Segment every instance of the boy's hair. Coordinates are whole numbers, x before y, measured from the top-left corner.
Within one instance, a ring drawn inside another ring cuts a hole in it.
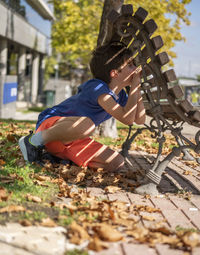
[[[110,73],[111,70],[115,69],[117,70],[128,58],[132,56],[132,51],[126,47],[123,43],[118,42],[115,42],[102,46],[97,47],[93,52],[93,54],[90,63],[90,69],[94,77],[95,78],[100,79],[106,82],[106,83],[110,83],[111,80]]]

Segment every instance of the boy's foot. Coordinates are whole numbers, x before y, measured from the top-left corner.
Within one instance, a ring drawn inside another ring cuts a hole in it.
[[[19,139],[19,143],[20,149],[23,155],[25,161],[34,162],[38,160],[39,154],[40,149],[36,146],[35,147],[32,143],[31,145],[30,138],[32,137],[33,133],[34,132],[30,131],[30,134],[26,136],[22,137]]]

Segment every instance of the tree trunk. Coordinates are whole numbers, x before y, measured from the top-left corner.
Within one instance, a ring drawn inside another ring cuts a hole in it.
[[[106,38],[108,34],[108,25],[107,20],[106,18],[109,12],[113,9],[118,12],[123,4],[124,0],[105,0],[102,14],[101,18],[100,27],[97,43],[97,47],[98,46],[105,44],[107,42]],[[116,125],[116,120],[113,118],[110,119],[101,124],[97,131],[97,133],[101,136],[111,137],[114,138],[118,137]]]

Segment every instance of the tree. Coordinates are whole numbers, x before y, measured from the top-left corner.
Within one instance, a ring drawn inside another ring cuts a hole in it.
[[[90,56],[91,52],[95,47],[98,34],[99,26],[100,19],[103,6],[103,2],[98,0],[81,0],[77,1],[69,0],[65,1],[55,0],[51,0],[54,6],[54,10],[56,19],[52,27],[52,45],[56,52],[61,53],[63,57],[73,65],[82,65],[87,66]]]
[[[125,4],[129,3],[133,5],[135,12],[139,6],[140,6],[146,9],[149,13],[148,18],[153,18],[159,27],[155,33],[161,35],[165,44],[163,50],[166,50],[173,59],[177,55],[170,49],[174,47],[176,41],[185,40],[180,31],[181,25],[180,27],[181,22],[190,25],[189,17],[190,13],[187,12],[186,5],[192,1],[190,0],[112,0],[88,0],[49,0],[53,3],[56,20],[53,25],[52,30],[52,45],[57,52],[62,53],[66,60],[71,62],[75,65],[79,63],[87,65],[91,52],[97,44],[97,41],[100,23],[103,6],[109,4],[114,7],[117,2],[124,2]]]
[[[82,65],[87,67],[91,52],[97,44],[101,44],[102,34],[104,33],[103,28],[104,18],[111,8],[118,9],[123,3],[127,4],[129,3],[133,5],[135,12],[140,5],[149,12],[148,19],[152,18],[156,21],[158,28],[154,36],[158,34],[161,35],[165,44],[162,50],[166,50],[173,59],[176,55],[171,49],[175,44],[176,41],[186,40],[180,33],[180,28],[181,21],[187,25],[190,25],[189,18],[190,13],[188,13],[185,7],[191,0],[134,0],[103,0],[78,0],[50,0],[54,5],[56,20],[53,25],[52,32],[52,44],[56,52],[61,53],[64,59],[72,65]]]

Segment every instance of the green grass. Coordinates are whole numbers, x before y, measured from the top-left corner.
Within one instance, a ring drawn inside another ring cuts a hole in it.
[[[179,225],[177,225],[175,229],[177,231],[190,232],[194,232],[199,233],[200,231],[198,229],[192,228],[186,228]]]
[[[46,109],[48,107],[40,107],[34,106],[36,107],[30,107],[27,109],[17,110],[20,111],[26,114],[26,113],[37,112],[39,113]]]
[[[43,182],[47,186],[37,185],[36,180],[34,176],[37,173],[48,176],[52,176],[52,173],[48,172],[47,170],[43,169],[39,166],[34,164],[25,164],[18,146],[18,141],[21,136],[28,134],[29,129],[34,129],[35,123],[31,122],[22,122],[7,120],[0,120],[0,126],[1,124],[0,133],[0,187],[7,191],[8,197],[7,201],[0,201],[0,208],[5,207],[11,205],[20,205],[27,209],[27,211],[18,213],[6,213],[0,214],[0,221],[17,221],[21,219],[29,219],[32,221],[41,221],[41,219],[47,217],[46,211],[47,209],[45,204],[52,200],[58,192],[58,188],[57,184],[50,182]],[[27,194],[34,196],[41,197],[42,202],[36,205],[36,203],[27,200]],[[5,177],[10,178],[9,182],[5,182]],[[31,212],[29,212],[29,208],[31,208]]]
[[[86,251],[75,249],[74,250],[68,251],[65,252],[65,255],[88,255],[88,252]]]

